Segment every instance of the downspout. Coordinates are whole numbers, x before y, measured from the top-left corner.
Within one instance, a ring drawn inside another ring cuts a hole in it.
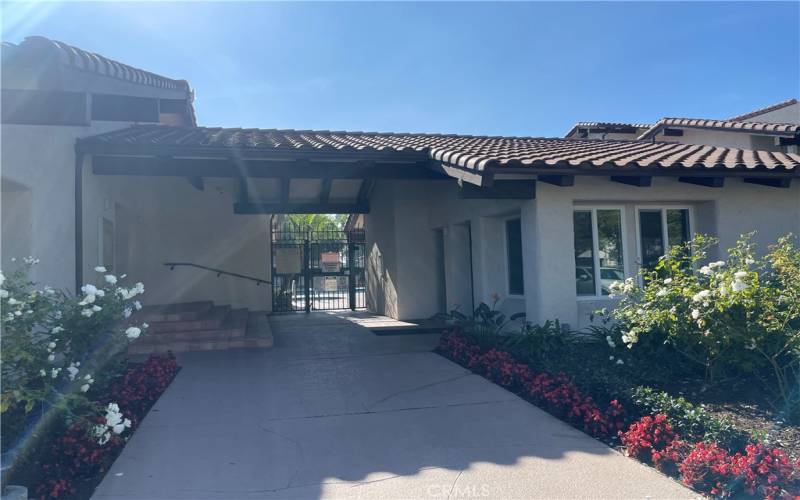
[[[74,175],[75,191],[74,195],[75,199],[75,233],[74,237],[75,241],[75,289],[76,297],[80,292],[83,281],[83,205],[82,201],[83,197],[83,164],[84,154],[76,142],[75,151],[75,170]]]

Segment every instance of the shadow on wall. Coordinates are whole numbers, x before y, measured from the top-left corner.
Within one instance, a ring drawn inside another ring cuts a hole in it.
[[[383,256],[377,244],[373,244],[370,250],[367,263],[366,276],[367,285],[366,298],[366,305],[369,310],[379,314],[394,318],[398,317],[396,288],[390,275],[384,268],[383,263]]]

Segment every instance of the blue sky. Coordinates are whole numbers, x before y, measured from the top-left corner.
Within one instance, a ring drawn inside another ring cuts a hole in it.
[[[547,136],[562,136],[576,120],[650,122],[664,116],[725,118],[792,97],[800,97],[800,2],[780,3],[370,3],[3,3],[3,40],[18,42],[28,35],[45,35],[162,75],[188,80],[195,90],[199,124],[212,126],[433,132]]]

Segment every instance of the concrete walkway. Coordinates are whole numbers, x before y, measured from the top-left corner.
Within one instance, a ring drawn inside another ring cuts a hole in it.
[[[429,352],[436,343],[437,335],[376,336],[360,324],[371,324],[363,315],[315,313],[271,318],[276,347],[266,350],[188,353],[178,357],[183,369],[143,422],[92,498],[159,499],[363,498],[694,498],[698,496],[670,479],[614,451],[459,366]]]

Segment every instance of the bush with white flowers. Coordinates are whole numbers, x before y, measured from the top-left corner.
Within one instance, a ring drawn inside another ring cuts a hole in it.
[[[632,278],[611,285],[612,293],[622,297],[620,303],[611,313],[623,330],[622,341],[634,351],[641,337],[658,332],[666,336],[666,341],[687,358],[703,367],[708,383],[721,373],[765,375],[770,379],[777,395],[785,402],[793,397],[800,365],[800,250],[793,235],[784,236],[762,256],[758,256],[751,235],[745,235],[728,251],[726,259],[707,263],[707,250],[717,241],[700,235],[683,247],[674,247],[669,254],[661,259],[653,270],[643,270],[639,279]]]
[[[0,273],[0,326],[2,330],[2,390],[0,405],[4,418],[12,411],[17,415],[29,413],[35,408],[51,407],[63,412],[71,422],[101,416],[103,410],[87,398],[86,394],[95,382],[92,371],[101,368],[103,362],[124,349],[126,345],[141,334],[147,325],[135,326],[123,325],[123,320],[142,307],[134,298],[144,292],[144,286],[139,282],[130,287],[121,286],[124,276],[116,277],[100,266],[94,270],[100,274],[102,285],[85,284],[78,297],[46,286],[40,288],[27,279],[28,270],[39,261],[28,257],[20,269],[7,276]],[[118,434],[128,428],[113,418],[120,411],[110,412],[111,405],[106,409],[105,420],[112,432]]]

